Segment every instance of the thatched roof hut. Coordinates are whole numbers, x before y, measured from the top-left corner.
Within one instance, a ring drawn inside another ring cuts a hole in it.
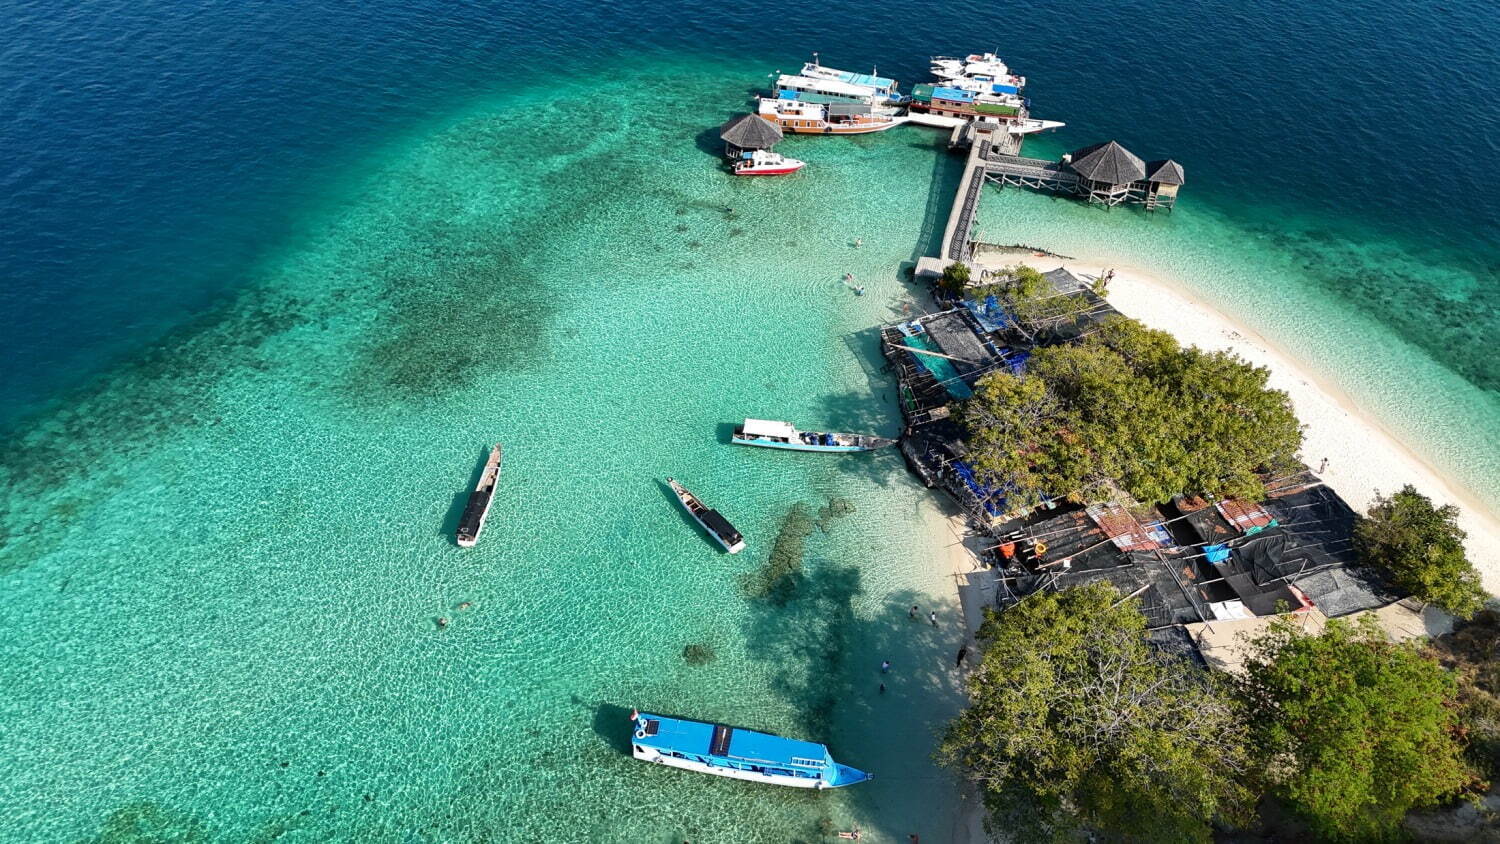
[[[769,149],[784,136],[779,126],[754,114],[737,115],[721,127],[720,136],[733,155],[742,150],[754,150]]]
[[[1184,171],[1180,164],[1170,159],[1149,161],[1146,166],[1147,172],[1146,180],[1152,182],[1164,185],[1185,185]]]
[[[1108,185],[1122,185],[1144,179],[1146,175],[1146,165],[1142,160],[1112,139],[1107,142],[1088,146],[1072,153],[1070,166],[1084,179]]]

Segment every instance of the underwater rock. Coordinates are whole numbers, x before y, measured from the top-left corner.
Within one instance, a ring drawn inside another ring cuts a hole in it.
[[[683,648],[682,657],[688,665],[699,666],[712,662],[716,657],[716,653],[710,644],[690,643]]]

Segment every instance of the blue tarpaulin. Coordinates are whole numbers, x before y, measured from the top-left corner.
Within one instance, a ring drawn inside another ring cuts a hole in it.
[[[1224,544],[1204,546],[1205,555],[1207,560],[1212,563],[1221,563],[1227,561],[1230,557],[1230,550],[1228,546]]]
[[[798,92],[789,90],[780,90],[778,93],[778,99],[785,100],[797,100],[799,96]]]
[[[954,461],[952,465],[969,490],[980,500],[986,512],[993,517],[1001,514],[1004,500],[1003,496],[997,496],[993,488],[978,481],[973,472],[972,468],[962,461]]]
[[[996,296],[990,295],[985,297],[983,303],[977,303],[970,300],[964,300],[965,306],[985,330],[991,332],[1004,330],[1010,322],[1009,317],[999,303]]]
[[[992,87],[993,92],[1005,94],[1016,94],[1020,90],[1015,86],[996,83]]]

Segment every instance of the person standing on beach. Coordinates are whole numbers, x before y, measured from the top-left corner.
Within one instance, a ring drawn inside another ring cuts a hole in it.
[[[1320,466],[1318,470],[1318,474],[1323,474],[1326,470],[1328,463],[1328,458],[1324,457],[1321,461]]]

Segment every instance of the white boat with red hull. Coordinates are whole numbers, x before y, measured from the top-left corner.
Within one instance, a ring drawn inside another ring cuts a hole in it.
[[[733,173],[738,176],[764,176],[785,175],[793,173],[805,166],[805,162],[766,150],[746,151],[742,153],[740,158],[733,163],[732,168]]]

